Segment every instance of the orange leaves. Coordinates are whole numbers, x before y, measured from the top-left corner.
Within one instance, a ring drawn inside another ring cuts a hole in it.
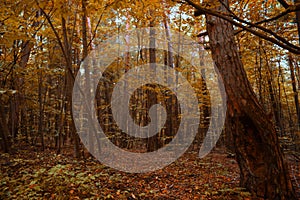
[[[57,156],[48,152],[38,156],[34,155],[30,155],[30,161],[24,158],[20,159],[10,159],[11,165],[19,172],[17,173],[10,171],[11,177],[7,178],[4,177],[11,168],[1,165],[0,171],[0,178],[6,181],[6,184],[0,182],[0,198],[5,197],[2,191],[9,190],[11,195],[16,198],[37,197],[41,195],[48,199],[57,199],[61,198],[76,199],[94,198],[103,199],[209,199],[246,199],[251,197],[242,188],[238,188],[238,168],[236,164],[232,165],[229,158],[222,154],[213,153],[201,160],[197,156],[197,152],[187,153],[176,162],[165,168],[155,172],[140,174],[131,174],[121,172],[105,167],[92,159],[88,159],[83,162],[74,161],[73,157]],[[4,159],[0,156],[0,165]]]

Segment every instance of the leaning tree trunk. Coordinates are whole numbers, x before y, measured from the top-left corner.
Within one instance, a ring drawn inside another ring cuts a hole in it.
[[[233,137],[237,159],[240,169],[240,182],[241,186],[249,190],[257,198],[277,200],[275,199],[296,199],[289,175],[288,170],[283,158],[283,154],[280,148],[274,126],[268,118],[266,113],[263,108],[259,103],[251,87],[246,75],[234,38],[233,25],[219,18],[208,15],[206,17],[208,34],[213,58],[223,80],[228,97],[228,109],[226,126],[231,133]],[[219,6],[218,10],[226,11],[223,6]],[[226,5],[227,1],[222,0]]]

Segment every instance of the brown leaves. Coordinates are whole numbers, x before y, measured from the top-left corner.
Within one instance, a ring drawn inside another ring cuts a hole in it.
[[[8,157],[4,158],[1,154],[1,171],[0,175],[1,179],[7,181],[0,183],[0,198],[9,198],[20,199],[26,197],[38,197],[43,196],[49,199],[78,199],[89,198],[112,199],[241,199],[250,197],[242,190],[238,188],[238,169],[236,163],[232,161],[223,154],[213,153],[203,159],[197,158],[197,152],[187,153],[178,160],[165,168],[152,173],[134,174],[120,172],[104,166],[92,159],[87,159],[84,161],[77,161],[68,156],[57,156],[50,152],[30,154],[30,151],[23,151],[13,157]],[[9,162],[9,165],[2,164]]]

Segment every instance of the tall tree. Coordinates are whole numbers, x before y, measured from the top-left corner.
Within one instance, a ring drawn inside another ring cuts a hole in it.
[[[72,116],[72,89],[74,85],[75,79],[75,74],[72,63],[72,45],[73,35],[69,36],[68,32],[67,23],[64,13],[60,13],[61,17],[62,39],[61,38],[57,30],[54,26],[53,22],[51,20],[51,16],[43,9],[38,1],[36,1],[36,3],[39,9],[45,17],[55,35],[56,38],[63,54],[63,57],[65,61],[65,93],[66,91],[65,98],[66,102],[65,107],[66,111],[70,113],[71,116]],[[71,117],[70,124],[69,130],[72,136],[72,138],[74,142],[74,150],[76,158],[80,158],[81,157],[80,152],[80,144],[79,137],[76,132],[75,124],[73,118]],[[76,15],[74,15],[73,31],[74,33],[76,19]],[[66,10],[67,6],[62,6],[61,8],[63,12],[64,11]]]
[[[2,140],[1,141],[1,147],[3,148],[4,152],[9,153],[11,152],[11,143],[9,139],[9,132],[6,119],[5,113],[3,107],[3,105],[1,99],[0,100],[0,134],[1,132],[0,136]]]
[[[296,20],[298,32],[299,45],[300,43],[300,11],[299,9],[296,13]],[[296,4],[300,4],[300,0],[294,0],[295,5]]]
[[[296,199],[286,165],[283,158],[283,154],[280,148],[274,125],[268,118],[266,113],[256,97],[250,84],[243,66],[234,37],[234,30],[232,24],[226,20],[220,18],[207,13],[198,5],[189,0],[185,0],[190,4],[194,6],[198,11],[206,14],[206,25],[213,59],[224,83],[228,99],[227,105],[228,109],[226,125],[233,137],[233,142],[235,146],[236,157],[240,168],[240,184],[247,189],[258,198],[269,199]],[[221,0],[217,3],[214,1],[209,1],[217,12],[228,12],[228,0]]]
[[[299,100],[298,96],[299,96],[298,94],[296,82],[295,71],[293,61],[293,59],[291,55],[289,55],[288,61],[289,59],[290,74],[292,83],[292,87],[294,95],[293,94],[294,98],[294,102],[296,111],[297,118],[297,122],[299,128],[300,126],[300,115]]]

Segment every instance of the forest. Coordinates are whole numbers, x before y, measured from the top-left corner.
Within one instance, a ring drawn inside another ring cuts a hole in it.
[[[0,0],[0,199],[180,199],[293,200],[300,199],[300,105],[299,101],[300,77],[300,0],[107,0]]]

